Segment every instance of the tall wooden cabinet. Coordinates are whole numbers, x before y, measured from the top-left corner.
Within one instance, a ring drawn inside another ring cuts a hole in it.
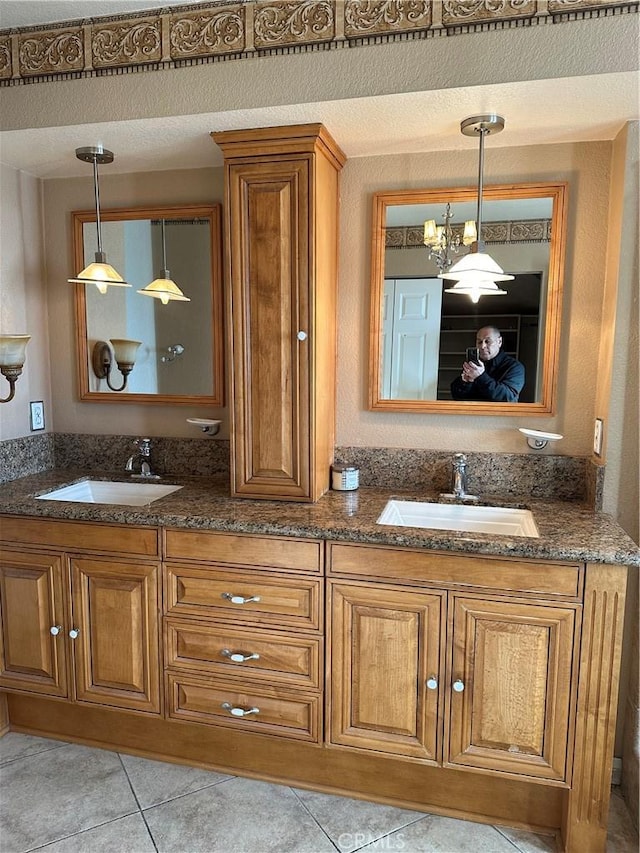
[[[314,502],[327,490],[334,443],[336,331],[336,295],[339,197],[339,174],[346,158],[322,124],[305,125],[212,133],[213,140],[222,148],[225,161],[225,231],[230,380],[232,492],[233,496]]]

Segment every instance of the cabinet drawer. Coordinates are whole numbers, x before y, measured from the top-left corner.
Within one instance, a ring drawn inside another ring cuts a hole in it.
[[[239,629],[212,623],[170,619],[165,619],[165,643],[167,667],[184,670],[209,672],[220,677],[239,677],[256,681],[276,682],[313,689],[319,689],[321,682],[320,638],[299,636],[289,637],[273,632],[259,630]]]
[[[258,569],[262,567],[318,573],[322,572],[322,543],[314,540],[298,540],[286,538],[228,534],[208,531],[165,530],[165,553],[167,559],[203,560],[211,562],[250,567]]]
[[[494,590],[575,599],[580,597],[583,584],[583,567],[579,564],[567,565],[534,561],[514,561],[492,557],[450,555],[441,553],[436,554],[408,549],[334,543],[330,543],[328,554],[329,573],[372,577],[389,578],[448,586],[471,586]]]
[[[69,551],[94,551],[118,555],[125,554],[140,556],[156,557],[159,552],[159,543],[158,529],[151,527],[139,527],[110,524],[101,525],[92,523],[58,520],[47,520],[5,516],[0,519],[0,539],[8,543],[61,549]]]
[[[318,743],[322,729],[320,694],[300,693],[266,685],[243,684],[181,676],[169,673],[167,677],[167,705],[169,717],[173,719],[231,727],[240,730]],[[234,716],[232,709],[240,715]]]
[[[269,625],[275,628],[294,628],[312,630],[319,630],[321,626],[322,588],[320,581],[315,579],[281,575],[208,568],[182,565],[171,565],[166,567],[166,579],[165,598],[167,614],[179,616],[214,616],[219,621],[229,621],[234,624]]]

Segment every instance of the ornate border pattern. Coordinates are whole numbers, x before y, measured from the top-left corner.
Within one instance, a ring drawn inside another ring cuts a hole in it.
[[[482,234],[484,242],[497,244],[514,243],[534,243],[551,242],[551,220],[547,219],[537,220],[508,221],[483,223]],[[423,224],[416,225],[391,227],[385,229],[385,249],[424,248],[424,229]],[[464,226],[452,225],[452,232],[462,239]]]
[[[176,67],[198,63],[311,50],[343,48],[403,39],[443,37],[491,29],[554,24],[586,18],[640,12],[640,0],[237,0],[231,3],[220,0],[154,11],[65,22],[55,26],[35,26],[18,30],[0,30],[0,87],[67,79]]]

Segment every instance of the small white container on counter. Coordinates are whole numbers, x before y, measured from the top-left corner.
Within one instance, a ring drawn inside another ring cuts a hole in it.
[[[343,464],[334,464],[331,468],[331,486],[332,490],[347,491],[357,490],[359,486],[359,469],[355,467]]]

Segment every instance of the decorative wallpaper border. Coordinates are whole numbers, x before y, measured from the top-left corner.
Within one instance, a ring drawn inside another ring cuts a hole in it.
[[[53,25],[0,30],[0,87],[62,79],[132,73],[264,55],[343,48],[401,40],[448,36],[505,28],[561,23],[587,18],[639,12],[639,0],[239,0],[235,2],[211,2],[124,15],[75,20]]]
[[[551,236],[551,220],[530,220],[483,223],[482,230],[482,236],[485,243],[499,244],[520,243],[535,243],[550,242]],[[424,248],[424,224],[405,226],[393,226],[385,229],[385,249]],[[462,240],[464,225],[452,225],[451,229],[454,235],[458,235]]]

